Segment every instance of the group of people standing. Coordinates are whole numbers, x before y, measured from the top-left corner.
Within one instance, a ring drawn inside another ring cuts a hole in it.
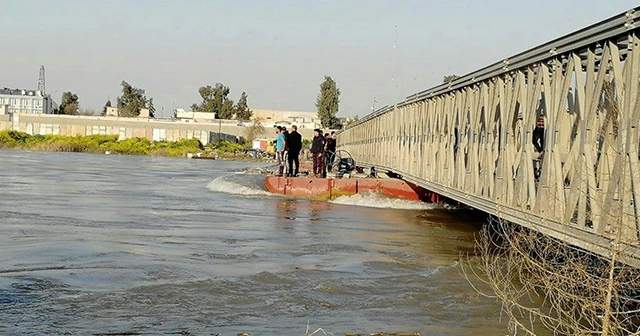
[[[299,172],[299,155],[302,148],[302,136],[297,131],[297,126],[293,124],[291,133],[285,127],[277,126],[275,130],[277,136],[276,141],[276,157],[278,161],[279,169],[277,176],[283,176],[285,165],[285,157],[288,164],[287,176],[297,176]]]
[[[279,168],[277,176],[283,176],[285,169],[285,162],[289,163],[286,176],[297,177],[299,173],[299,156],[302,149],[302,136],[298,133],[296,125],[292,125],[290,133],[285,127],[275,126],[276,140],[276,156]],[[317,177],[326,177],[326,167],[330,172],[332,165],[336,149],[336,137],[335,132],[327,133],[323,136],[321,129],[315,129],[310,151],[313,158],[313,174]]]
[[[321,129],[315,129],[310,152],[311,152],[313,160],[313,174],[317,177],[326,177],[326,172],[331,171],[336,149],[336,137],[335,132],[325,133],[323,137]]]

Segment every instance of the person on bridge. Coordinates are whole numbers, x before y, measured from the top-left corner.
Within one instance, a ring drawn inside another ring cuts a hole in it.
[[[532,136],[533,144],[535,148],[538,153],[542,153],[544,150],[544,131],[545,125],[544,116],[545,118],[544,112],[541,112],[537,120],[535,129],[534,130]]]
[[[286,143],[285,136],[283,132],[282,131],[282,127],[278,126],[277,128],[276,126],[275,132],[277,136],[276,143],[276,157],[278,162],[279,170],[277,175],[275,176],[281,176],[283,175],[284,165],[284,150]]]
[[[313,159],[313,172],[316,177],[322,177],[323,169],[323,154],[325,146],[325,139],[320,129],[314,129],[314,137],[312,141],[311,151]]]
[[[299,155],[302,148],[302,138],[301,134],[297,132],[297,125],[291,126],[292,132],[290,133],[286,142],[288,146],[288,175],[293,177],[298,176],[299,170]],[[295,163],[295,168],[293,167]]]

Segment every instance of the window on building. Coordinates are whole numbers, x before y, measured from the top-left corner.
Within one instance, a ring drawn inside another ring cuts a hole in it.
[[[40,127],[39,134],[44,135],[59,135],[60,133],[60,125],[58,124],[40,124]]]
[[[107,127],[105,126],[94,126],[90,127],[87,127],[86,130],[85,134],[88,135],[107,135]]]
[[[40,124],[39,130],[38,134],[43,135],[51,134],[51,125],[45,124]]]
[[[166,129],[153,129],[152,133],[152,137],[153,141],[162,141],[166,140]]]

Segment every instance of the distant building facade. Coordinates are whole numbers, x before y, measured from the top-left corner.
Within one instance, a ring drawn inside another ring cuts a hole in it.
[[[264,126],[271,127],[275,125],[280,126],[285,126],[296,125],[300,128],[306,128],[313,129],[321,127],[321,122],[318,116],[317,112],[286,111],[258,109],[252,109],[253,112],[252,119],[261,118],[263,121]]]
[[[119,117],[119,109],[116,107],[106,107],[105,117],[106,116],[115,117]],[[141,109],[138,118],[149,118],[149,113],[150,115],[149,109]]]
[[[246,134],[246,127],[236,120],[217,120],[211,123],[199,122],[182,122],[178,120],[166,120],[139,117],[135,118],[96,116],[29,114],[16,113],[8,115],[0,115],[0,130],[13,130],[25,132],[29,134],[77,136],[94,135],[118,135],[119,140],[134,138],[146,138],[151,141],[177,141],[181,139],[198,139],[204,144],[217,141],[221,139],[235,141]],[[313,138],[313,130],[305,128],[299,130],[304,138]],[[274,135],[273,130],[269,129],[260,135],[271,139]]]
[[[216,113],[210,112],[193,112],[185,111],[184,109],[178,108],[176,111],[176,119],[185,122],[213,122],[216,118]]]
[[[289,127],[292,125],[297,125],[299,129],[313,129],[321,127],[321,122],[316,112],[285,111],[275,110],[253,109],[252,120],[260,118],[264,127],[283,126]],[[175,119],[182,122],[205,123],[222,123],[243,125],[246,126],[251,125],[251,122],[239,120],[222,120],[216,119],[216,113],[210,112],[194,112],[186,111],[178,107],[175,114]]]
[[[54,114],[53,99],[48,95],[43,95],[41,91],[34,90],[14,89],[6,88],[0,88],[0,115],[7,115],[16,113],[31,114]]]

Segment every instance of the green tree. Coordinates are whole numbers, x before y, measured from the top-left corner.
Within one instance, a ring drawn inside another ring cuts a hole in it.
[[[132,86],[128,83],[126,81],[122,81],[121,85],[122,87],[122,96],[117,97],[117,104],[119,116],[126,117],[135,117],[139,116],[141,109],[148,108],[149,104],[149,100],[146,98],[144,89],[137,88]],[[150,112],[150,116],[152,116],[151,111]]]
[[[339,122],[336,117],[339,107],[339,101],[340,90],[337,88],[336,83],[331,77],[325,75],[325,80],[320,85],[320,92],[317,98],[316,107],[317,107],[318,115],[321,120],[323,127],[332,128],[336,128],[339,126]]]
[[[149,98],[147,106],[149,110],[149,117],[154,118],[155,116],[156,109],[153,102],[153,98]]]
[[[101,115],[103,116],[106,115],[107,109],[107,108],[112,106],[112,104],[110,100],[111,99],[108,99],[103,108],[102,111]]]
[[[228,99],[223,102],[223,103],[218,115],[219,119],[232,119],[234,114],[234,104],[232,100]]]
[[[61,100],[61,103],[59,108],[60,114],[77,115],[79,110],[79,99],[78,95],[68,91],[63,93]]]
[[[443,77],[443,82],[444,84],[448,84],[455,80],[456,79],[460,77],[452,73],[452,75],[447,75]]]
[[[235,107],[235,111],[236,119],[243,120],[247,120],[251,119],[253,112],[253,111],[249,109],[247,99],[248,101],[248,96],[246,92],[242,92],[241,96],[237,103]]]
[[[207,112],[216,113],[216,118],[229,119],[233,116],[233,102],[228,97],[230,90],[229,88],[221,83],[217,83],[214,87],[208,85],[199,88],[199,93],[202,99],[202,103],[198,104],[192,104],[192,110],[198,112]]]

